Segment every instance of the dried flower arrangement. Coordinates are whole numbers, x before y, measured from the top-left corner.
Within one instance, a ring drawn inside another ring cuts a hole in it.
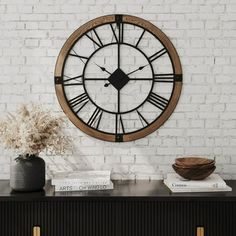
[[[54,150],[60,149],[61,150],[66,150],[70,146],[68,137],[65,136],[62,129],[62,125],[64,122],[63,118],[59,117],[54,117],[50,111],[43,111],[42,107],[35,105],[31,105],[31,109],[26,107],[28,106],[24,105],[17,111],[16,115],[10,114],[4,119],[0,121],[0,138],[4,147],[8,149],[14,149],[20,156],[20,158],[27,158],[34,155],[38,155],[47,148]]]

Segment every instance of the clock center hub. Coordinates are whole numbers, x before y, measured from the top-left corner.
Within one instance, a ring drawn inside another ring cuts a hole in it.
[[[129,82],[129,78],[128,75],[127,75],[119,68],[117,69],[112,73],[108,79],[108,80],[113,86],[114,87],[118,90],[120,90]]]

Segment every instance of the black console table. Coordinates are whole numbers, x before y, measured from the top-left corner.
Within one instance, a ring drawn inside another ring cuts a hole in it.
[[[45,187],[45,191],[32,193],[17,193],[11,192],[8,181],[0,181],[0,235],[5,236],[117,236],[236,236],[236,181],[227,181],[228,185],[233,188],[233,192],[221,193],[191,193],[187,194],[179,193],[173,194],[164,185],[161,181],[115,181],[115,190],[92,192],[54,193],[53,187],[49,184]]]

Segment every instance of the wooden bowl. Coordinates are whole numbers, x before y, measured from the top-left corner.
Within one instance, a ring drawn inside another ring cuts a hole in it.
[[[174,164],[172,166],[176,173],[180,175],[182,177],[189,180],[202,180],[209,176],[209,175],[213,173],[216,167],[215,166],[211,166],[208,168],[202,168],[198,167],[192,168],[183,168],[178,166]]]
[[[176,163],[175,164],[176,167],[183,168],[203,168],[204,169],[209,168],[215,166],[215,162],[212,162],[212,163],[204,165],[198,165],[188,166],[180,165]]]
[[[198,157],[186,157],[182,158],[177,158],[175,161],[176,164],[180,166],[190,167],[197,166],[195,167],[200,166],[212,164],[215,164],[215,161],[211,159],[204,158]]]

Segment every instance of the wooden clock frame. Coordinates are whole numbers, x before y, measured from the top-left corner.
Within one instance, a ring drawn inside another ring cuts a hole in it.
[[[76,30],[67,40],[61,50],[57,59],[54,75],[55,75],[55,88],[57,97],[62,108],[64,112],[74,125],[87,134],[91,136],[101,140],[114,142],[131,141],[142,138],[153,132],[159,128],[170,116],[174,110],[178,102],[181,93],[182,85],[182,69],[180,60],[175,48],[169,39],[161,30],[151,23],[145,20],[138,17],[127,15],[105,15],[92,20],[86,23]],[[173,71],[175,78],[173,84],[173,88],[170,100],[168,105],[160,116],[153,122],[148,126],[143,129],[137,131],[132,133],[123,134],[121,139],[117,138],[115,134],[111,134],[99,131],[92,128],[85,124],[82,120],[78,118],[68,105],[61,80],[66,59],[69,52],[78,39],[90,30],[94,28],[105,24],[114,23],[117,21],[117,16],[122,17],[123,23],[127,23],[135,25],[140,27],[148,31],[156,37],[163,45],[167,51],[172,63]]]

